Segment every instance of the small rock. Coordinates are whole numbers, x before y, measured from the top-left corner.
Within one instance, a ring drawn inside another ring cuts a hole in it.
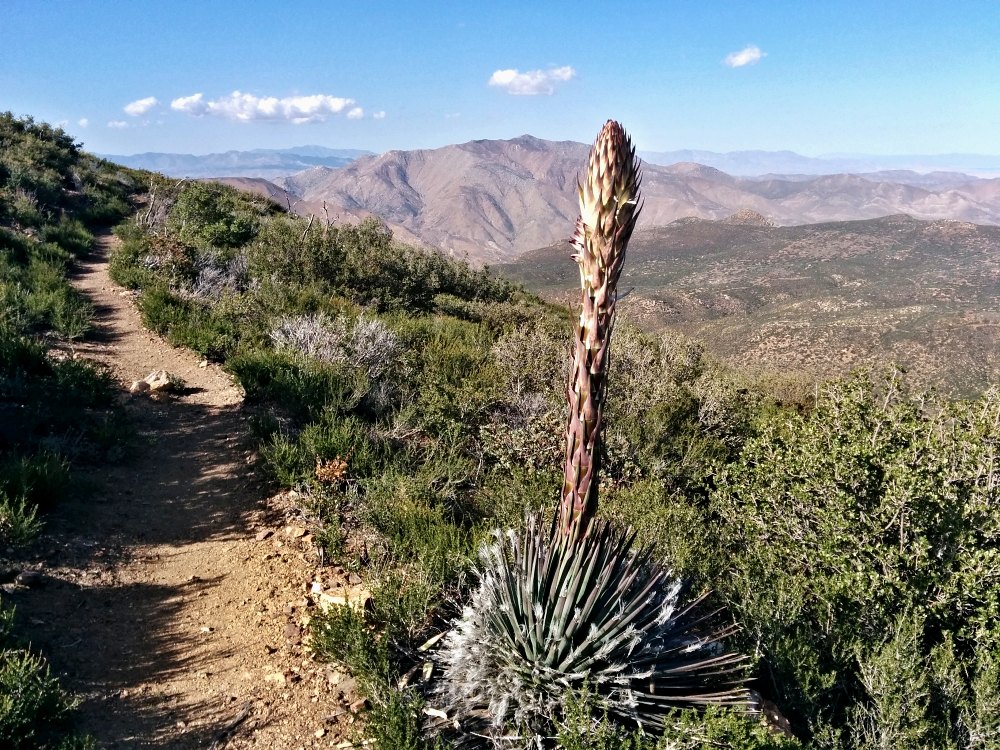
[[[18,584],[30,588],[38,588],[45,584],[45,577],[39,572],[31,570],[25,570],[16,575],[14,581]]]
[[[286,676],[284,672],[276,672],[265,675],[264,680],[268,682],[273,682],[279,685],[284,685],[286,682]]]
[[[286,535],[291,538],[300,538],[306,535],[306,528],[299,526],[288,526],[285,530]]]
[[[128,391],[132,394],[139,394],[146,393],[150,391],[149,383],[143,380],[133,381]]]
[[[322,738],[326,733],[326,729],[322,727],[321,727],[314,732],[314,736],[317,738]]]
[[[348,677],[342,680],[337,687],[340,693],[346,697],[352,696],[356,693],[357,685],[356,679],[352,677]]]
[[[361,585],[362,581],[361,577],[355,572],[350,572],[348,579],[350,585]]]
[[[174,391],[181,382],[180,378],[170,374],[165,370],[159,370],[148,374],[144,380],[148,385],[150,390],[154,392],[167,391]]]
[[[203,359],[199,364],[198,367],[203,369],[208,367],[208,363],[207,359]]]
[[[284,629],[284,637],[289,641],[298,644],[301,640],[301,631],[299,627],[293,623],[288,623]]]
[[[273,534],[273,530],[269,529],[265,529],[258,532],[255,536],[255,541],[263,541],[269,538]]]
[[[352,713],[357,713],[361,711],[366,705],[369,699],[365,698],[361,698],[356,700],[350,704],[349,709]]]
[[[327,680],[331,686],[339,686],[346,678],[343,672],[328,667],[326,672]]]

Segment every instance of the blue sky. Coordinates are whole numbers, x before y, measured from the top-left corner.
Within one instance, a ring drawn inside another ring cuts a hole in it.
[[[609,116],[621,120],[641,150],[704,149],[789,149],[805,154],[1000,153],[1000,1],[837,1],[708,0],[685,2],[378,2],[303,2],[4,0],[0,3],[0,109],[64,124],[90,150],[105,153],[164,151],[193,153],[312,144],[379,151],[431,147],[483,138],[509,138],[528,133],[547,139],[589,141]]]

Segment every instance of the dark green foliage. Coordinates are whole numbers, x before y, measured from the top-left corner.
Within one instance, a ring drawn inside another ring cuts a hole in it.
[[[320,222],[308,225],[300,220],[286,219],[268,222],[257,241],[247,249],[252,275],[290,285],[321,283],[332,292],[379,310],[432,311],[438,295],[448,295],[457,302],[474,301],[505,302],[515,297],[516,287],[484,271],[473,271],[467,264],[447,259],[438,253],[405,246],[394,242],[388,228],[375,219],[367,219],[356,226],[348,225],[321,226]]]
[[[235,352],[239,345],[242,331],[238,320],[231,315],[220,314],[217,307],[195,300],[183,297],[161,284],[156,283],[144,289],[138,301],[144,324],[162,335],[175,345],[188,347],[201,354],[214,360],[223,361],[229,353]]]
[[[865,728],[848,741],[847,747],[973,747],[969,726],[989,723],[997,708],[995,691],[989,699],[978,698],[978,674],[993,671],[1000,637],[996,624],[1000,613],[1000,507],[997,501],[1000,437],[1000,395],[995,390],[968,404],[931,404],[906,397],[897,375],[873,380],[863,375],[824,390],[814,412],[767,424],[724,475],[713,498],[713,511],[721,522],[718,583],[768,665],[765,674],[802,732],[828,733],[848,723]]]
[[[93,203],[85,193],[89,187],[107,196],[127,197],[127,187],[116,168],[82,153],[62,130],[0,113],[0,509],[0,543],[22,540],[38,529],[38,512],[50,508],[69,488],[69,463],[119,455],[125,434],[121,416],[112,407],[114,389],[109,378],[89,364],[71,359],[53,361],[45,350],[55,342],[82,338],[90,329],[91,305],[67,282],[77,257],[90,253],[94,240],[86,213]]]
[[[0,460],[0,496],[5,495],[9,498],[17,498],[37,508],[50,509],[66,490],[69,482],[69,473],[66,458],[43,449],[28,455],[9,455]]]
[[[109,259],[109,273],[113,281],[129,289],[139,289],[154,284],[155,278],[154,271],[146,266],[146,261],[152,252],[153,245],[150,237],[135,223],[127,222],[115,226],[114,233],[119,239],[119,245]]]
[[[234,357],[227,362],[227,368],[242,384],[250,402],[268,402],[278,406],[298,419],[315,419],[327,411],[347,413],[360,403],[367,389],[367,381],[360,373],[340,365],[325,363],[271,350],[260,350]]]
[[[70,212],[85,224],[91,226],[110,223],[124,218],[130,211],[127,199],[132,190],[134,173],[83,153],[71,137],[60,128],[54,128],[44,123],[37,123],[31,118],[18,118],[8,111],[0,114],[0,226],[47,229],[51,225],[58,225],[64,212]],[[70,234],[78,234],[78,230],[72,230]]]
[[[246,244],[255,236],[259,228],[259,214],[267,209],[262,205],[258,206],[248,195],[218,183],[208,182],[196,182],[188,185],[179,192],[169,214],[168,226],[180,241],[199,245],[224,249],[233,248]]]
[[[38,506],[21,497],[14,499],[4,492],[0,492],[0,543],[17,545],[25,543],[33,538],[41,531],[42,523],[38,518]]]
[[[561,750],[673,750],[678,747],[687,750],[797,750],[803,746],[793,739],[768,729],[757,715],[722,710],[710,707],[704,711],[678,710],[670,714],[662,736],[658,738],[624,729],[610,721],[602,712],[591,691],[585,690],[569,696],[556,739]]]
[[[92,248],[95,237],[84,226],[82,222],[76,219],[68,219],[62,216],[58,224],[50,224],[45,227],[42,234],[45,241],[57,245],[76,257],[82,257],[88,254]]]
[[[15,643],[11,634],[14,612],[0,601],[0,746],[8,750],[84,750],[95,747],[93,741],[72,731],[72,712],[76,702],[59,685],[57,679],[53,677],[44,659]]]
[[[57,244],[39,242],[33,238],[16,235],[11,231],[0,228],[0,327],[11,333],[34,333],[53,330],[69,339],[80,338],[89,328],[92,309],[67,282],[66,275],[72,260],[72,255]]]

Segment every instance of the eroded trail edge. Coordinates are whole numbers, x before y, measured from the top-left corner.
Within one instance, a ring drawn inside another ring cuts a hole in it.
[[[96,306],[95,333],[75,354],[106,366],[126,391],[129,383],[162,368],[184,380],[183,392],[159,403],[144,396],[127,397],[138,431],[134,455],[119,464],[80,474],[80,491],[48,517],[46,530],[29,565],[45,574],[45,586],[14,594],[19,619],[32,643],[46,654],[68,688],[81,696],[81,726],[107,748],[292,748],[329,746],[336,733],[325,729],[331,703],[326,694],[337,689],[327,670],[308,661],[302,650],[303,594],[315,566],[311,546],[292,509],[266,494],[252,476],[250,447],[241,415],[242,392],[219,367],[201,362],[196,354],[173,347],[145,329],[129,294],[109,280],[107,258],[115,238],[105,234],[73,282]]]

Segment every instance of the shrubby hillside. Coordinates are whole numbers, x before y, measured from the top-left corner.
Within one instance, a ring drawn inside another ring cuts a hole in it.
[[[119,221],[133,211],[127,199],[134,186],[134,175],[86,154],[60,129],[0,112],[0,549],[10,551],[39,532],[44,512],[67,493],[73,465],[120,456],[127,425],[114,405],[114,393],[106,376],[83,362],[49,355],[86,334],[93,310],[69,285],[67,278],[77,260],[91,251],[95,229]],[[60,688],[43,660],[14,639],[11,624],[15,613],[0,599],[0,746],[12,748],[89,747],[89,740],[71,733],[71,700]]]
[[[278,485],[296,489],[326,558],[359,575],[372,597],[363,608],[335,607],[311,621],[315,654],[349,666],[370,701],[360,738],[386,748],[453,747],[440,707],[423,645],[450,626],[476,581],[476,549],[499,529],[519,528],[530,510],[554,511],[562,478],[564,395],[573,312],[548,304],[494,275],[397,242],[378,220],[347,227],[287,216],[278,205],[217,184],[180,182],[123,170],[85,155],[60,131],[8,115],[0,117],[0,413],[0,533],[6,546],[32,535],[46,505],[57,501],[74,464],[119,455],[122,427],[105,377],[76,361],[50,355],[86,333],[90,310],[65,282],[77,258],[89,252],[95,228],[129,213],[128,195],[139,192],[138,211],[115,229],[122,242],[111,263],[117,281],[136,290],[145,322],[170,340],[223,363],[247,391],[247,416],[258,443],[259,468]],[[703,594],[740,628],[727,646],[748,655],[747,675],[771,723],[755,713],[683,710],[671,715],[660,738],[610,723],[592,694],[569,694],[542,744],[571,750],[675,748],[805,748],[847,750],[996,747],[1000,739],[1000,461],[1000,396],[994,387],[977,399],[955,402],[910,389],[901,374],[887,368],[819,384],[789,377],[760,381],[713,361],[698,343],[675,333],[651,336],[621,323],[614,334],[601,491],[603,517],[627,527],[683,580],[688,601]],[[0,617],[0,739],[15,748],[88,746],[69,726],[70,703],[40,659],[11,638],[9,608]]]
[[[585,695],[569,696],[563,714],[552,717],[551,746],[590,748],[988,748],[1000,741],[1000,575],[997,447],[1000,443],[1000,398],[994,388],[977,400],[953,403],[914,391],[891,369],[818,385],[787,379],[759,382],[715,363],[696,342],[672,333],[653,337],[622,324],[613,338],[601,509],[606,518],[631,527],[687,584],[689,598],[703,592],[741,626],[733,644],[749,656],[751,685],[787,719],[791,734],[772,731],[754,714],[677,712],[662,739],[642,737],[603,721],[601,708]],[[290,217],[274,204],[213,183],[176,184],[154,176],[140,214],[116,229],[123,245],[112,261],[116,280],[140,291],[138,302],[149,327],[224,364],[246,389],[262,469],[283,487],[295,487],[317,525],[325,556],[360,574],[373,596],[363,611],[340,606],[312,622],[316,653],[349,666],[371,700],[364,735],[385,748],[448,747],[448,736],[425,738],[437,705],[419,648],[459,611],[475,579],[475,551],[495,530],[520,526],[529,509],[554,509],[560,488],[565,384],[572,315],[485,271],[400,244],[374,219],[352,227]]]

